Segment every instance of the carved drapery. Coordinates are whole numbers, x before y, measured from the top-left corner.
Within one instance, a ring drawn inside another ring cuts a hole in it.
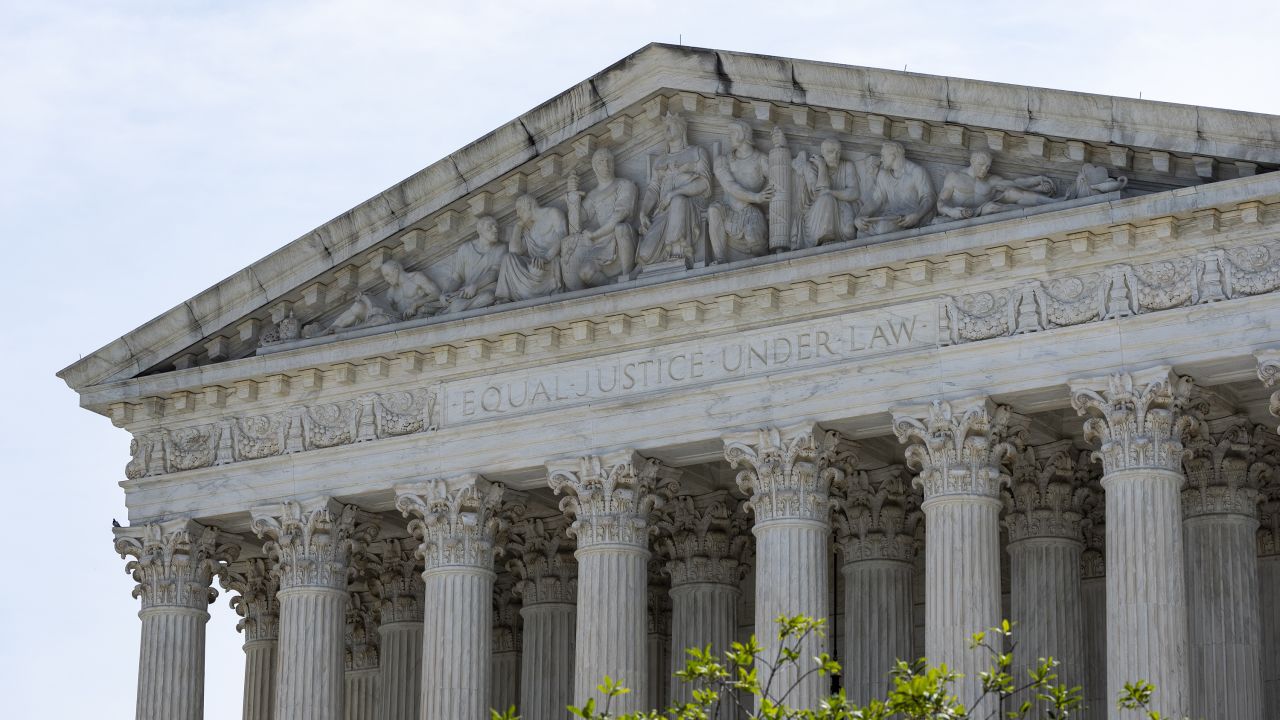
[[[115,548],[122,558],[133,557],[125,566],[137,584],[132,595],[141,599],[142,610],[156,607],[178,607],[204,610],[217,598],[217,591],[210,586],[214,577],[225,572],[227,564],[238,556],[239,547],[219,543],[219,530],[186,519],[179,519],[135,527],[118,527],[114,529]]]
[[[230,605],[240,617],[236,629],[244,634],[246,643],[262,640],[274,640],[278,637],[279,623],[278,580],[264,559],[252,559],[242,564],[231,566],[221,578],[221,583],[226,590],[238,593],[230,599]]]
[[[659,509],[674,490],[675,474],[655,460],[646,458],[631,450],[622,451],[548,463],[549,485],[556,494],[566,494],[560,503],[560,509],[574,520],[567,530],[569,536],[576,538],[579,549],[599,544],[618,544],[648,547],[648,537],[651,531],[650,516],[654,510]]]
[[[773,427],[725,436],[725,457],[732,468],[739,469],[735,479],[738,486],[749,498],[745,505],[755,516],[756,525],[778,519],[799,519],[829,522],[831,510],[831,494],[855,459],[853,448],[836,431],[827,431],[812,422],[782,427]]]
[[[1015,450],[1009,442],[1011,411],[1007,406],[998,406],[983,397],[954,402],[939,400],[922,409],[900,409],[894,411],[894,431],[900,442],[908,444],[904,453],[908,466],[919,471],[916,482],[924,490],[924,502],[950,495],[963,495],[999,498],[1001,487],[1010,480],[1002,464]]]
[[[850,472],[845,480],[833,517],[838,549],[846,563],[862,560],[892,560],[911,563],[915,556],[917,531],[921,529],[923,517],[919,509],[919,498],[914,496],[906,468],[899,464],[867,471]]]
[[[1071,381],[1072,404],[1079,414],[1088,418],[1084,425],[1085,440],[1100,442],[1100,448],[1094,455],[1102,461],[1105,473],[1142,468],[1156,468],[1181,473],[1185,436],[1197,427],[1194,412],[1201,405],[1193,396],[1194,382],[1188,377],[1175,375],[1169,367],[1157,367],[1134,373],[1122,372],[1099,378]]]
[[[345,592],[351,571],[352,554],[376,538],[378,528],[366,516],[351,505],[344,506],[329,498],[318,497],[303,501],[293,501],[252,508],[252,529],[260,537],[270,538],[264,543],[264,551],[274,561],[281,591],[296,587],[325,587]]]

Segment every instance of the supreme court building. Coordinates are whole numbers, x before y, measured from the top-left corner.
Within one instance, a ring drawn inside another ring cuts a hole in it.
[[[203,716],[206,608],[221,591],[243,618],[245,720],[479,720],[514,703],[527,720],[558,720],[607,673],[633,688],[622,709],[657,707],[689,697],[671,675],[689,645],[721,648],[756,631],[769,647],[776,615],[806,613],[831,623],[825,645],[846,668],[840,682],[858,702],[884,694],[892,661],[925,656],[966,674],[960,698],[971,699],[987,658],[968,649],[969,634],[1014,619],[1021,665],[1053,654],[1063,681],[1083,686],[1091,719],[1120,718],[1113,700],[1128,679],[1155,683],[1160,711],[1215,720],[1264,720],[1280,713],[1280,442],[1273,413],[1280,406],[1280,277],[1280,117],[720,51],[651,44],[60,371],[83,404],[133,436],[123,483],[130,515],[113,539],[137,583],[141,623],[137,718],[195,720]],[[789,698],[803,707],[830,690],[829,678],[812,678]]]

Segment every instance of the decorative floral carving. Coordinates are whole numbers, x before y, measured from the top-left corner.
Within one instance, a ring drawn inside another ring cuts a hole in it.
[[[475,473],[450,478],[398,486],[396,507],[406,516],[414,516],[408,530],[420,541],[419,554],[424,558],[426,571],[453,566],[465,566],[492,571],[494,557],[501,552],[500,536],[509,528],[509,518],[502,505],[505,487],[497,483],[491,483]]]
[[[1010,481],[1003,465],[1015,450],[1009,440],[1011,410],[1006,406],[996,406],[984,397],[955,402],[935,401],[924,410],[894,412],[894,431],[900,442],[908,444],[904,454],[909,468],[920,470],[915,484],[923,488],[925,507],[933,499],[951,495],[970,495],[999,499],[1001,486]]]
[[[1078,452],[1073,449],[1070,441],[1064,440],[1040,446],[1020,448],[1014,455],[1012,463],[1012,481],[1004,496],[1006,509],[1005,523],[1011,542],[1032,538],[1056,538],[1083,541],[1082,527],[1088,490],[1079,484],[1076,463]]]
[[[137,584],[132,595],[142,600],[142,610],[158,607],[178,607],[203,610],[217,598],[217,591],[211,587],[212,578],[225,572],[227,564],[238,556],[239,548],[233,545],[219,544],[219,531],[187,519],[178,519],[146,525],[114,528],[115,548],[122,558],[133,557],[125,566]]]
[[[519,653],[522,648],[521,620],[520,611],[521,604],[513,590],[517,579],[506,573],[497,576],[494,587],[493,638],[492,653]]]
[[[1267,350],[1257,353],[1257,373],[1264,386],[1269,388],[1275,385],[1280,378],[1280,350]],[[1280,417],[1280,389],[1270,396],[1269,411],[1273,416]]]
[[[278,637],[279,629],[278,579],[265,560],[258,558],[230,568],[220,578],[223,588],[238,594],[230,599],[230,605],[241,618],[237,624],[237,630],[244,633],[246,642],[265,640],[274,640]]]
[[[377,527],[351,505],[344,506],[329,498],[318,497],[303,501],[293,501],[252,508],[252,529],[260,537],[268,538],[263,550],[275,561],[275,569],[282,591],[297,587],[325,587],[345,591],[352,571],[351,556],[377,537]]]
[[[355,441],[358,423],[360,419],[358,405],[352,401],[334,402],[304,408],[301,414],[307,449],[318,449],[348,444]]]
[[[169,431],[166,446],[166,455],[169,460],[169,472],[176,472],[209,466],[213,464],[218,443],[219,427],[213,424],[207,424],[176,429]]]
[[[424,585],[422,577],[422,564],[417,554],[418,541],[409,538],[386,541],[369,569],[369,583],[373,596],[377,602],[382,624],[409,622],[423,623],[424,619]]]
[[[1100,449],[1093,456],[1101,459],[1106,473],[1139,468],[1157,468],[1182,473],[1183,437],[1195,431],[1201,402],[1193,398],[1194,383],[1190,378],[1176,375],[1167,367],[1156,367],[1137,373],[1117,373],[1105,377],[1071,381],[1072,404],[1079,414],[1088,417],[1084,424],[1084,436],[1087,441],[1101,441]]]
[[[750,544],[749,539],[738,532],[738,522],[732,509],[732,500],[724,491],[697,498],[686,495],[678,496],[661,511],[657,525],[661,534],[657,544],[661,557],[667,561],[662,566],[673,587],[690,583],[716,583],[737,586],[747,570],[744,559]]]
[[[675,490],[676,478],[674,471],[663,467],[658,461],[646,458],[631,450],[624,450],[602,455],[594,455],[548,463],[548,483],[556,494],[565,494],[559,505],[561,511],[574,520],[567,530],[568,536],[576,538],[579,549],[602,544],[622,544],[646,547],[652,529],[649,522],[652,512],[661,507]]]
[[[345,669],[350,671],[378,669],[380,660],[378,624],[376,620],[376,606],[368,592],[351,592],[349,598],[346,616]]]
[[[907,469],[900,464],[871,470],[851,472],[845,479],[833,518],[837,540],[837,548],[846,564],[866,560],[896,560],[909,563],[915,559],[916,535],[924,519],[919,508],[920,498],[913,492]]]
[[[1228,297],[1247,296],[1273,292],[1280,287],[1280,245],[1269,243],[1230,249],[1226,249],[1223,264],[1225,287]]]
[[[1183,512],[1187,518],[1203,515],[1232,514],[1257,517],[1261,485],[1274,469],[1265,460],[1271,434],[1263,426],[1251,424],[1246,417],[1237,415],[1210,421],[1187,446],[1187,453],[1184,462],[1188,482],[1182,492]]]
[[[749,498],[744,507],[754,513],[756,525],[777,519],[803,519],[829,522],[832,505],[832,490],[856,462],[854,447],[834,431],[827,431],[812,422],[783,427],[770,427],[751,432],[725,436],[725,457],[732,468],[741,468],[736,476],[736,484]]]
[[[526,606],[542,603],[575,603],[577,596],[577,565],[572,546],[565,535],[565,529],[554,519],[524,519],[512,529],[512,541],[508,548],[513,558],[506,564],[517,580],[513,589]]]
[[[1106,535],[1106,509],[1105,494],[1100,482],[1100,477],[1090,451],[1083,451],[1077,455],[1075,464],[1077,483],[1085,489],[1082,505],[1084,517],[1081,523],[1081,530],[1085,545],[1081,558],[1081,577],[1087,579],[1104,577],[1106,573],[1106,555],[1105,551]]]

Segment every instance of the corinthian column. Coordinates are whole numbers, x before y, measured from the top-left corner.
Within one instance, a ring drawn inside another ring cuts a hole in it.
[[[1261,606],[1262,668],[1265,702],[1265,707],[1272,708],[1280,707],[1280,599],[1280,546],[1280,474],[1273,473],[1264,486],[1260,517],[1261,525],[1257,540],[1258,544],[1259,586],[1260,596],[1269,600]],[[1266,350],[1258,353],[1258,375],[1266,387],[1272,387],[1280,377],[1280,350]],[[1280,418],[1280,388],[1270,397],[1270,413]]]
[[[1186,590],[1180,493],[1184,482],[1181,462],[1184,434],[1194,423],[1187,410],[1191,402],[1192,381],[1174,374],[1167,366],[1071,382],[1072,404],[1080,414],[1090,416],[1084,423],[1085,440],[1101,442],[1096,456],[1102,458],[1107,520],[1106,548],[1108,632],[1108,669],[1107,698],[1113,702],[1126,682],[1143,678],[1157,687],[1154,708],[1169,717],[1181,717],[1190,711]],[[1137,713],[1113,713],[1112,717],[1137,717]]]
[[[236,629],[244,634],[245,665],[242,720],[273,720],[275,699],[277,651],[279,627],[278,582],[263,559],[254,559],[240,566],[234,566],[221,578],[224,588],[239,594],[231,598],[231,606],[241,618]]]
[[[895,465],[869,471],[850,473],[834,516],[838,551],[843,558],[842,573],[844,580],[844,636],[843,681],[847,696],[855,704],[864,705],[874,698],[883,698],[890,685],[888,674],[898,660],[912,660],[913,584],[916,531],[921,519],[918,498],[912,497],[905,466]]]
[[[753,531],[756,538],[756,576],[755,617],[756,633],[768,662],[775,662],[779,648],[775,619],[781,615],[803,615],[818,619],[830,618],[830,581],[831,489],[843,476],[836,463],[853,463],[837,432],[825,431],[813,422],[795,425],[724,436],[725,456],[731,467],[741,468],[736,477],[737,486],[750,497],[746,505],[755,515]],[[829,693],[829,679],[814,673],[800,677],[813,667],[810,659],[828,651],[827,639],[811,634],[799,648],[799,665],[782,668],[769,684],[769,677],[762,678],[774,700],[794,686],[784,702],[799,709],[815,709]]]
[[[298,502],[294,501],[252,508],[253,531],[268,539],[263,548],[278,565],[280,626],[275,713],[276,720],[340,720],[344,713],[344,683],[347,589],[353,548],[361,547],[376,536],[376,527],[363,521],[353,506],[344,506],[325,496]]]
[[[378,720],[416,720],[422,715],[420,710],[423,657],[423,601],[424,589],[420,561],[416,555],[417,542],[412,539],[394,539],[386,542],[371,575],[370,584],[379,605],[380,667]]]
[[[731,507],[732,499],[724,492],[716,492],[698,498],[679,496],[671,503],[660,524],[663,535],[660,545],[671,584],[670,595],[672,607],[669,668],[672,673],[683,668],[687,659],[686,650],[695,647],[705,649],[709,646],[714,657],[722,658],[736,638],[739,595],[738,585],[746,571],[742,560],[749,539],[739,534]],[[670,703],[678,706],[693,700],[691,684],[676,681],[670,685]],[[724,697],[715,720],[727,720],[732,717],[733,703]]]
[[[519,578],[513,590],[522,600],[521,616],[523,627],[519,708],[521,716],[527,720],[560,720],[574,699],[574,649],[576,626],[577,564],[560,524],[551,520],[531,519],[520,523],[513,531],[512,558],[507,567]]]
[[[428,719],[484,720],[489,717],[491,685],[493,563],[498,535],[505,525],[499,513],[504,487],[472,473],[463,476],[396,487],[397,506],[404,514],[417,516],[408,529],[420,540],[420,553],[424,559],[425,618],[421,718]]]
[[[1016,623],[1017,663],[1013,669],[1018,683],[1026,682],[1028,670],[1036,667],[1042,657],[1056,659],[1058,682],[1071,687],[1084,684],[1084,618],[1081,576],[1084,506],[1088,491],[1079,481],[1071,441],[1066,440],[1020,450],[1013,463],[1013,481],[1006,497],[1006,524],[1009,540],[1011,595],[1011,619]],[[1015,707],[1028,700],[1036,704],[1035,691],[1012,697]]]
[[[938,401],[927,407],[894,411],[894,431],[900,441],[909,444],[904,454],[909,466],[920,471],[916,482],[923,487],[922,510],[926,520],[925,577],[925,654],[933,664],[943,663],[963,676],[957,689],[960,700],[977,710],[974,716],[985,717],[995,707],[993,699],[977,705],[982,690],[979,676],[992,662],[982,651],[969,648],[971,634],[999,625],[1001,618],[999,524],[1001,485],[1009,480],[1001,465],[1011,450],[1005,439],[1008,430],[1009,408],[995,405],[983,396],[954,402]]]
[[[217,592],[210,587],[213,576],[224,572],[226,563],[236,558],[238,547],[218,544],[220,532],[187,519],[177,519],[160,523],[114,529],[116,551],[123,557],[134,557],[125,567],[137,583],[132,594],[141,600],[141,634],[136,711],[137,720],[198,720],[203,717],[204,694],[205,628],[208,618],[207,606],[216,598]]]
[[[548,463],[549,483],[555,493],[566,493],[560,508],[574,519],[567,532],[577,539],[578,587],[574,699],[579,706],[590,697],[603,701],[595,689],[605,675],[625,683],[633,691],[614,699],[614,713],[642,711],[648,694],[646,628],[648,539],[650,513],[662,504],[659,485],[671,478],[658,463],[628,449],[605,454]]]
[[[352,592],[347,610],[345,670],[345,709],[344,716],[346,720],[375,720],[377,715],[377,705],[379,694],[379,632],[374,616],[373,600],[368,593]]]
[[[664,709],[669,706],[673,675],[672,660],[672,604],[671,589],[662,573],[661,561],[651,560],[648,567],[649,577],[647,600],[647,665],[646,674],[648,690],[645,706],[654,709]]]
[[[515,579],[508,574],[498,576],[494,596],[494,610],[491,702],[494,709],[504,711],[513,706],[518,706],[520,694],[522,640],[520,624],[520,604],[513,591]]]
[[[1211,434],[1191,441],[1185,464],[1188,483],[1182,494],[1187,570],[1192,716],[1209,720],[1261,720],[1264,716],[1262,673],[1261,625],[1257,547],[1259,486],[1271,469],[1258,458],[1268,431],[1239,415],[1210,421],[1205,427]]]

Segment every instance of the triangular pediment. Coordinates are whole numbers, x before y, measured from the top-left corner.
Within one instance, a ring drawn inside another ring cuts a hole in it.
[[[963,186],[955,205],[978,217],[992,201],[991,212],[1033,207],[1044,212],[1127,195],[1154,193],[1273,170],[1280,164],[1280,117],[691,48],[651,45],[282,248],[58,373],[75,389],[394,329],[405,323],[445,322],[595,288],[618,286],[643,275],[679,277],[684,267],[829,244],[867,243],[991,218],[938,215],[937,204],[900,226],[909,178],[885,191],[876,166],[886,142],[900,145],[910,166],[937,195],[978,151],[992,156],[992,171],[1013,184],[1000,191]],[[480,217],[496,222],[498,246],[508,248],[514,232],[523,251],[505,260],[478,240]],[[748,127],[754,151],[731,156],[734,127]],[[823,142],[835,138],[841,157],[819,178]],[[612,157],[615,180],[609,185],[592,161],[602,149]],[[537,204],[524,231],[518,228],[517,200],[528,195]],[[687,150],[670,145],[672,116],[686,126]],[[624,237],[629,237],[637,260],[627,264]],[[664,235],[650,230],[659,222],[671,225]],[[768,186],[773,197],[748,197]],[[684,196],[671,186],[684,183],[692,189]],[[717,237],[730,249],[717,258]]]

